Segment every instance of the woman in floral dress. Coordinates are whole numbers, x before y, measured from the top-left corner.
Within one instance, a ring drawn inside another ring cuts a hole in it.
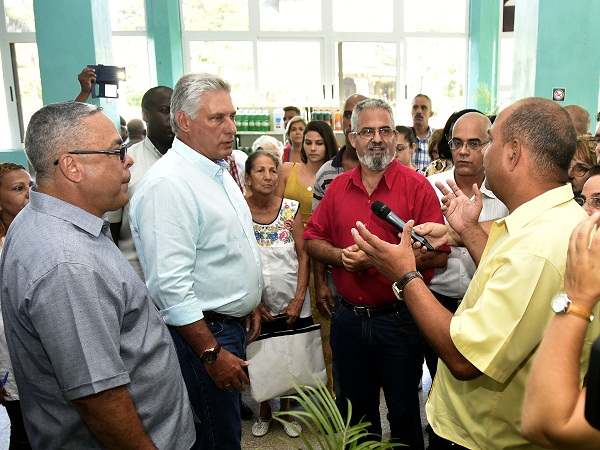
[[[309,276],[309,259],[304,249],[304,242],[302,238],[303,224],[297,201],[279,197],[275,193],[279,178],[279,161],[276,156],[263,150],[259,150],[249,155],[245,170],[246,183],[250,186],[251,195],[246,198],[253,218],[254,231],[260,250],[264,282],[262,297],[259,309],[263,323],[273,322],[276,315],[284,315],[289,327],[299,318],[309,317],[311,313],[308,288]],[[261,402],[259,418],[252,428],[253,436],[262,437],[268,432],[272,415],[269,402]],[[287,416],[288,425],[283,428],[289,437],[298,437],[301,427],[299,423]],[[281,399],[280,411],[289,411],[289,399]]]

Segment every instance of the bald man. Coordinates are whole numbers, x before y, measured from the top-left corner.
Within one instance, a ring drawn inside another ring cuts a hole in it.
[[[564,107],[564,108],[570,116],[576,131],[578,137],[586,134],[590,134],[591,117],[587,110],[582,107],[578,105],[568,105]]]
[[[146,136],[146,127],[144,123],[141,119],[134,118],[130,120],[127,124],[128,139],[126,145],[130,146],[137,143],[142,141]]]

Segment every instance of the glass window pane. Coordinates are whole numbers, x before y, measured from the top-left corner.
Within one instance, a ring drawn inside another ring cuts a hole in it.
[[[313,105],[323,105],[323,87],[321,65],[321,47],[320,42],[305,42],[289,41],[287,42],[258,42],[258,72],[260,99],[256,99],[260,105],[273,106],[283,106],[289,104],[308,106]],[[299,67],[295,70],[286,63],[286,55],[301,55],[301,60],[303,67]]]
[[[377,97],[386,100],[394,108],[396,104],[396,44],[390,43],[362,42],[343,42],[338,46],[342,61],[342,73],[340,78],[344,81],[339,95],[342,102],[350,95],[357,93],[370,97]]]
[[[413,97],[420,93],[428,95],[432,101],[432,108],[435,114],[430,120],[430,124],[435,128],[442,128],[450,114],[465,107],[466,56],[466,38],[412,38],[407,40],[407,99],[400,112],[404,124],[412,124],[410,112],[411,104]]]
[[[7,93],[5,90],[4,75],[2,70],[0,70],[0,129],[4,130],[4,132],[0,134],[0,149],[8,149],[12,147],[12,142],[10,130],[10,124],[8,116],[8,112],[6,107],[3,107],[7,104]],[[1,49],[0,50],[0,56],[1,54]],[[10,92],[8,94],[10,97]]]
[[[404,1],[404,29],[408,32],[457,32],[462,33],[466,32],[467,4],[467,0],[422,0],[418,1]]]
[[[33,9],[33,0],[4,0],[6,26],[8,32],[34,32],[35,30],[34,14]]]
[[[228,81],[232,87],[232,97],[236,106],[251,106],[255,104],[255,91],[253,57],[253,42],[241,41],[190,41],[191,72],[207,72],[216,74]]]
[[[512,85],[513,67],[514,43],[514,37],[510,36],[511,37],[501,37],[500,43],[499,80],[499,85]]]
[[[249,30],[249,17],[248,0],[222,0],[218,1],[208,0],[181,0],[181,13],[185,30],[229,31],[244,30]]]
[[[321,0],[261,0],[260,5],[260,17],[261,29],[267,31],[318,31],[322,29],[321,8]]]
[[[21,139],[23,139],[24,132],[32,115],[43,106],[37,46],[37,43],[16,43],[12,44],[13,56],[17,68],[15,78],[16,89],[18,93],[17,98],[19,106],[20,120],[22,120]]]
[[[111,27],[113,31],[132,31],[145,30],[145,17],[144,0],[110,0]]]
[[[148,61],[147,42],[145,36],[113,36],[112,40],[113,44],[113,64],[119,67],[125,67],[126,71],[126,82],[119,82],[119,95],[118,104],[119,114],[128,121],[133,118],[141,118],[141,99],[144,93],[151,87],[150,81]]]
[[[332,25],[334,31],[349,32],[393,32],[393,14],[394,2],[391,0],[371,0],[367,2],[363,0],[333,0],[332,6],[333,14],[333,21]],[[376,14],[376,20],[365,20],[365,17],[372,17]]]

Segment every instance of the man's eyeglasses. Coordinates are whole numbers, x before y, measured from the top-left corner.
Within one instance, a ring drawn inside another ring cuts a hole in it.
[[[583,164],[579,163],[574,163],[576,164],[572,164],[569,168],[569,170],[573,169],[573,174],[577,177],[581,177],[585,175],[591,168]]]
[[[385,138],[391,137],[395,132],[396,130],[390,127],[372,128],[368,127],[353,133],[359,136],[365,140],[373,139],[378,131],[380,137]]]
[[[458,150],[462,149],[465,144],[469,150],[476,151],[480,151],[485,146],[489,143],[489,141],[483,142],[479,140],[471,140],[464,142],[458,139],[453,139],[448,141],[449,147],[453,150]]]
[[[120,148],[113,150],[91,150],[71,151],[66,153],[71,154],[102,154],[115,155],[119,155],[120,161],[124,162],[126,157],[128,148],[124,144]],[[54,165],[58,165],[59,160],[57,159],[54,163]]]
[[[581,206],[585,206],[583,205],[587,203],[589,207],[595,210],[600,208],[600,197],[591,197],[587,199],[583,197],[575,197],[574,200]]]

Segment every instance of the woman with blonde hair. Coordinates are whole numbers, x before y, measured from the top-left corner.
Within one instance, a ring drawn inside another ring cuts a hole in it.
[[[29,192],[33,182],[29,174],[22,165],[8,162],[0,163],[0,254],[2,249],[8,229],[17,215],[29,202]],[[3,377],[3,386],[0,392],[0,403],[6,408],[10,422],[10,449],[31,449],[24,426],[18,392],[8,350],[2,317],[0,308],[0,377]]]
[[[282,162],[298,163],[302,162],[301,154],[304,132],[308,122],[301,116],[295,116],[289,120],[285,131],[284,140],[287,144],[283,150]]]
[[[571,183],[573,192],[575,197],[579,196],[585,183],[589,177],[589,171],[596,163],[595,145],[590,142],[589,136],[585,135],[577,138],[577,144],[575,153],[571,161],[568,173],[569,182]]]

